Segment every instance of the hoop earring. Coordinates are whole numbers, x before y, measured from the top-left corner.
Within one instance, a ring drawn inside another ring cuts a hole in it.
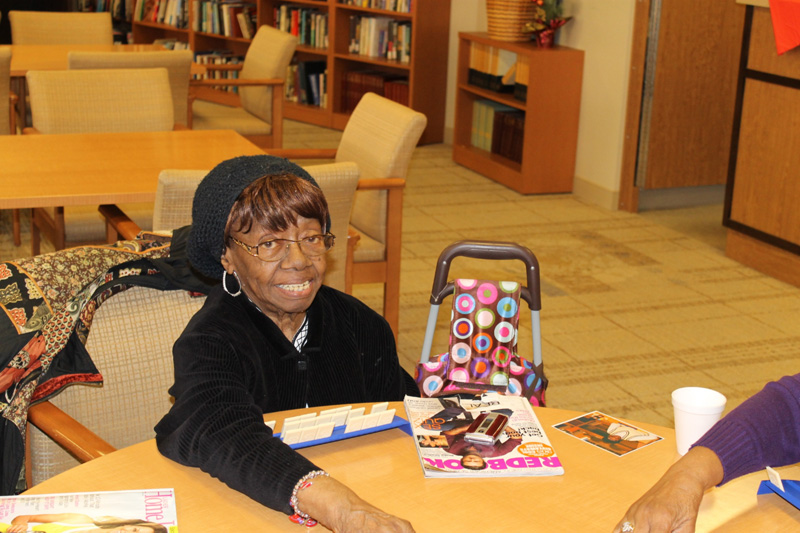
[[[222,283],[224,291],[233,297],[238,297],[241,293],[241,283],[235,271],[234,270],[233,276],[236,280],[239,287],[235,293],[230,291],[227,286],[227,273],[225,270],[223,273]]]

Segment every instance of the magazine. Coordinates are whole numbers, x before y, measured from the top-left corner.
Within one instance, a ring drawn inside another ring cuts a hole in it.
[[[34,495],[0,496],[0,533],[9,531],[18,532],[54,531],[79,533],[96,530],[102,526],[137,526],[142,531],[158,533],[178,533],[174,490],[170,488],[122,491],[64,493]]]
[[[562,423],[557,424],[553,427],[566,433],[618,456],[622,456],[663,439],[659,436],[598,411],[593,411]]]
[[[527,399],[521,397],[501,395],[497,393],[486,393],[475,399],[461,399],[457,397],[425,398],[405,397],[404,403],[425,477],[492,477],[562,475],[564,471],[560,461]],[[482,433],[483,428],[490,433],[500,429],[494,443],[481,443],[478,439],[495,438]],[[498,429],[497,420],[506,421],[502,414],[507,417],[507,426]]]

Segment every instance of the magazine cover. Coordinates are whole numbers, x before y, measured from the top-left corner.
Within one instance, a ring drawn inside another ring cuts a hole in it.
[[[564,470],[539,421],[526,398],[488,393],[473,401],[456,397],[426,398],[405,397],[404,404],[413,432],[416,446],[425,477],[477,477],[562,475]]]
[[[656,442],[661,441],[661,437],[598,411],[594,411],[553,426],[555,428],[618,456],[622,456]]]
[[[174,489],[149,489],[147,490],[69,493],[11,496],[0,496],[0,533],[53,532],[85,533],[99,531],[135,531],[141,533],[178,533]]]

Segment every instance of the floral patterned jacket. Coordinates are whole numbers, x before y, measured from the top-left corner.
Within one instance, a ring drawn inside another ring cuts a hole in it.
[[[0,263],[0,455],[0,494],[7,495],[23,490],[24,439],[28,408],[32,403],[49,398],[65,386],[76,383],[99,383],[103,380],[84,347],[95,310],[108,298],[132,286],[144,286],[166,290],[182,288],[204,292],[202,283],[182,283],[171,258],[171,248],[183,250],[183,246],[171,246],[189,232],[185,227],[185,234],[176,229],[174,238],[144,233],[135,240],[118,242],[112,245],[78,247],[10,262]],[[182,258],[179,262],[188,273],[188,263]]]

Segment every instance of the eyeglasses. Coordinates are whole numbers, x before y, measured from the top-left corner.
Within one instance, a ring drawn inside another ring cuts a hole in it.
[[[335,242],[335,235],[330,233],[313,235],[299,240],[283,239],[275,239],[262,242],[254,246],[250,246],[233,237],[230,239],[235,243],[247,251],[247,253],[265,262],[275,262],[284,259],[288,254],[289,246],[293,243],[297,244],[305,256],[310,257],[320,256],[332,248]]]

